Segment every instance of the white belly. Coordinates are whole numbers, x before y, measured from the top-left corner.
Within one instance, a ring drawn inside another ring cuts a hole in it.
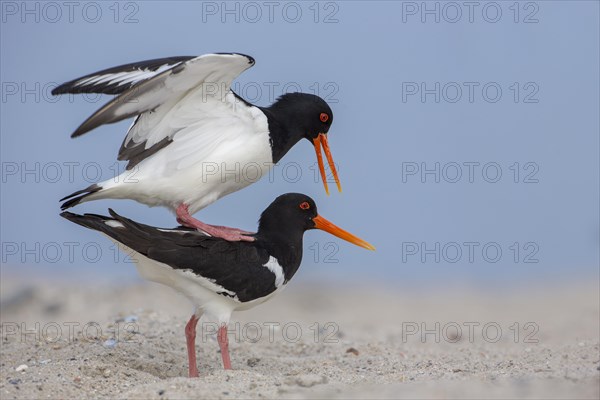
[[[190,214],[195,213],[226,195],[242,189],[268,175],[269,171],[273,164],[270,147],[264,145],[263,138],[256,138],[255,142],[246,143],[233,151],[229,145],[219,149],[207,160],[203,160],[179,169],[169,169],[161,168],[166,164],[162,159],[171,156],[168,147],[162,150],[160,156],[139,164],[139,171],[130,178],[131,183],[119,186],[119,191],[126,198],[130,198],[151,206],[161,205],[175,210],[182,202],[188,205]],[[261,147],[269,150],[261,151]]]

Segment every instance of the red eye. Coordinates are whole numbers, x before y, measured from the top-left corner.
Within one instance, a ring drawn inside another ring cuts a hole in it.
[[[300,204],[300,208],[304,210],[308,210],[310,208],[310,204],[308,202],[304,202]]]
[[[321,112],[320,117],[321,122],[325,123],[326,122],[329,120],[329,117],[327,113],[322,113]]]

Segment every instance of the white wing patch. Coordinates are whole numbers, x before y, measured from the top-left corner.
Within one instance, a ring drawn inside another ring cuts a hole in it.
[[[114,220],[106,220],[105,223],[108,226],[114,228],[124,228],[124,226],[121,222]]]
[[[278,288],[284,283],[285,279],[283,272],[283,270],[277,259],[272,256],[271,255],[267,263],[263,266],[269,269],[275,276],[275,284],[276,288]]]
[[[202,286],[217,294],[226,294],[230,297],[237,302],[239,302],[239,300],[236,293],[232,291],[228,290],[216,283],[216,280],[200,276],[196,274],[190,269],[184,270],[173,270],[175,272],[180,274],[186,278],[196,282],[201,286]]]
[[[97,85],[108,82],[109,85],[116,83],[120,86],[127,84],[136,83],[153,77],[173,67],[178,64],[166,64],[154,70],[143,69],[126,72],[120,72],[97,75],[93,76],[77,81],[74,86],[78,87],[92,85]]]

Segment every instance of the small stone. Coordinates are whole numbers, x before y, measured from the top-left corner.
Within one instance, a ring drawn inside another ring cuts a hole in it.
[[[346,350],[346,353],[351,353],[355,355],[356,356],[360,355],[359,354],[359,351],[353,347],[351,347]]]
[[[580,342],[577,344],[581,347],[584,347],[585,345],[585,343],[584,342]]]
[[[260,358],[252,357],[254,358],[249,358],[247,361],[247,365],[251,367],[253,367],[257,365],[260,361]]]
[[[138,321],[138,316],[136,315],[129,315],[124,318],[124,322],[129,323],[135,322]]]
[[[21,383],[21,379],[17,378],[15,379],[11,379],[10,378],[9,383],[13,385],[19,385],[17,384]]]
[[[21,372],[27,370],[28,368],[29,367],[25,364],[22,364],[17,367],[16,367],[15,371],[17,372]]]
[[[51,362],[51,359],[45,359],[47,360],[43,360],[39,362],[39,363],[43,365],[47,364]]]
[[[74,383],[78,384],[79,383],[81,382],[81,378],[82,377],[78,376],[73,379]]]
[[[165,390],[162,389],[158,391],[158,395],[161,396],[165,393]]]
[[[109,369],[105,369],[103,372],[103,377],[106,378],[110,377],[112,373],[113,372]]]
[[[104,347],[107,348],[111,349],[115,347],[117,343],[116,340],[112,339],[107,339],[103,344]]]

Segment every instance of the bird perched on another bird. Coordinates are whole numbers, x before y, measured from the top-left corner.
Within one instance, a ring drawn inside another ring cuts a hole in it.
[[[321,150],[322,146],[339,190],[339,179],[329,148],[327,135],[333,120],[332,110],[324,100],[312,94],[298,93],[285,94],[269,107],[259,107],[248,103],[231,90],[232,81],[256,62],[249,55],[233,54],[209,54],[196,57],[172,57],[129,64],[104,70],[64,83],[53,90],[52,94],[100,93],[118,95],[80,125],[71,137],[77,137],[102,125],[136,117],[119,150],[118,159],[128,161],[126,171],[116,177],[75,192],[61,200],[63,210],[86,201],[109,198],[132,199],[150,206],[165,206],[174,211],[180,224],[229,240],[253,240],[253,236],[239,229],[210,225],[193,218],[193,214],[224,196],[256,182],[301,139],[307,139],[313,143],[325,189],[328,190]]]
[[[220,325],[217,337],[225,369],[230,369],[231,365],[228,348],[227,325],[233,311],[249,309],[267,300],[284,288],[297,271],[301,263],[304,232],[311,229],[321,229],[352,243],[370,250],[375,250],[372,245],[336,226],[319,215],[314,200],[303,194],[289,193],[277,197],[261,215],[257,233],[253,235],[255,242],[232,242],[209,236],[190,228],[161,229],[141,224],[123,217],[110,210],[111,217],[90,214],[78,215],[63,211],[62,216],[70,221],[105,234],[130,250],[139,272],[146,279],[167,285],[182,293],[192,301],[195,310],[185,329],[187,345],[190,377],[198,377],[195,348],[196,324],[203,313],[217,319]]]

